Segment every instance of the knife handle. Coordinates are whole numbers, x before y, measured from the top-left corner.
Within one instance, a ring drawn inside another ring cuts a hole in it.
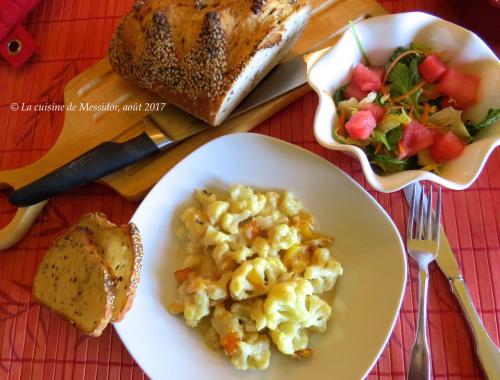
[[[26,185],[12,192],[9,197],[9,201],[12,205],[20,207],[30,206],[78,186],[100,178],[160,151],[158,147],[144,131],[138,136],[122,143],[112,142],[105,142],[55,170],[29,184]]]
[[[458,301],[466,318],[474,340],[475,349],[484,373],[489,380],[500,379],[500,352],[486,330],[479,316],[473,303],[467,286],[462,278],[455,278],[450,280],[451,289]]]

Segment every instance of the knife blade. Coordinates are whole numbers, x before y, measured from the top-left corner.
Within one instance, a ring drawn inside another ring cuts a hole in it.
[[[452,250],[442,225],[440,227],[439,247],[436,262],[438,266],[448,280],[452,291],[457,300],[466,319],[473,338],[476,353],[484,373],[488,379],[500,379],[500,352],[486,330],[481,320],[472,300],[467,286],[464,280],[458,263]],[[403,191],[408,204],[412,203],[413,186],[404,187]],[[415,196],[420,197],[422,187],[419,182],[415,182]],[[424,205],[428,201],[424,197]]]
[[[86,184],[152,155],[172,148],[190,137],[213,127],[191,116],[173,106],[169,106],[163,111],[158,111],[149,115],[139,122],[144,124],[144,131],[138,136],[124,142],[117,142],[107,141],[90,150],[64,165],[36,180],[12,192],[9,197],[9,201],[13,206],[24,207],[29,206],[40,202],[78,186]],[[236,117],[294,89],[307,82],[306,72],[307,68],[306,56],[299,56],[293,59],[282,63],[276,66],[254,89],[231,114],[228,119]],[[175,119],[182,120],[182,128],[178,128]]]

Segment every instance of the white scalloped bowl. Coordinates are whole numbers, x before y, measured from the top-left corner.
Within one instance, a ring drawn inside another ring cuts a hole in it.
[[[490,126],[479,133],[472,144],[467,145],[461,156],[444,164],[439,175],[421,170],[408,170],[391,175],[381,176],[374,172],[363,150],[358,147],[337,142],[332,136],[332,128],[337,121],[336,110],[332,95],[338,88],[348,83],[352,69],[362,58],[352,33],[348,30],[333,48],[315,62],[308,72],[308,81],[320,98],[314,121],[314,131],[317,141],[326,148],[341,151],[359,160],[366,179],[374,189],[383,192],[394,192],[416,181],[429,180],[451,189],[460,190],[467,188],[475,181],[493,150],[500,145],[500,123]],[[500,107],[500,67],[498,58],[477,35],[461,27],[428,14],[417,12],[411,12],[370,18],[356,24],[356,30],[372,64],[377,65],[384,65],[394,49],[400,46],[406,46],[413,41],[429,47],[438,52],[444,52],[451,65],[464,72],[475,74],[482,78],[479,93],[480,102],[464,111],[465,118],[477,122],[484,118],[488,109]]]

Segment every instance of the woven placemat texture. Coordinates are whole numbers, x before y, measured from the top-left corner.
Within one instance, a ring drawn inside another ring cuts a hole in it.
[[[102,211],[117,223],[126,223],[139,204],[125,200],[103,186],[92,184],[54,198],[46,207],[25,239],[13,248],[0,253],[0,379],[142,379],[146,376],[124,347],[113,328],[107,328],[100,338],[90,338],[80,335],[74,327],[32,301],[31,288],[34,271],[53,239],[86,212]],[[13,112],[8,108],[12,102],[29,104],[62,103],[62,91],[67,81],[100,59],[106,52],[109,40],[116,24],[131,6],[131,0],[115,1],[42,0],[26,21],[26,27],[39,46],[39,53],[21,69],[15,70],[0,61],[0,170],[12,169],[29,164],[47,152],[57,137],[63,123],[63,112]],[[451,244],[461,264],[474,301],[485,325],[495,341],[499,345],[500,293],[500,175],[500,152],[497,148],[478,180],[467,191],[444,191],[444,223]],[[432,265],[429,295],[429,331],[435,379],[482,379],[464,319],[443,275]],[[260,125],[253,131],[279,138],[301,146],[329,160],[350,175],[374,196],[394,220],[400,231],[404,233],[406,209],[402,193],[382,194],[374,191],[366,184],[359,164],[347,156],[327,150],[315,142],[312,127],[316,98],[310,93]],[[408,283],[401,311],[393,334],[381,357],[369,375],[369,379],[404,379],[407,368],[409,351],[414,338],[417,309],[417,283],[415,266],[410,264]],[[381,4],[391,12],[423,10],[460,23],[467,22],[450,0],[381,0]],[[15,212],[6,200],[7,192],[0,194],[0,226],[6,225]],[[491,39],[491,45],[497,47],[497,41]]]

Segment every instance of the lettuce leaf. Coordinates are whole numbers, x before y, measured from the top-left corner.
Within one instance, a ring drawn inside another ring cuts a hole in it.
[[[429,122],[445,128],[441,129],[444,131],[450,131],[459,137],[467,141],[471,141],[471,137],[461,118],[462,112],[451,107],[447,107],[433,114],[428,118]]]
[[[358,102],[357,98],[352,97],[346,100],[340,101],[337,106],[339,111],[345,110],[350,115],[360,109],[365,105],[369,103],[373,103],[376,100],[377,94],[375,91],[368,93],[365,98]]]
[[[400,114],[394,113],[386,113],[377,125],[376,130],[380,131],[380,132],[385,134],[391,130],[396,128],[403,124],[407,124],[411,122],[411,118],[407,115],[403,109],[402,109]]]

